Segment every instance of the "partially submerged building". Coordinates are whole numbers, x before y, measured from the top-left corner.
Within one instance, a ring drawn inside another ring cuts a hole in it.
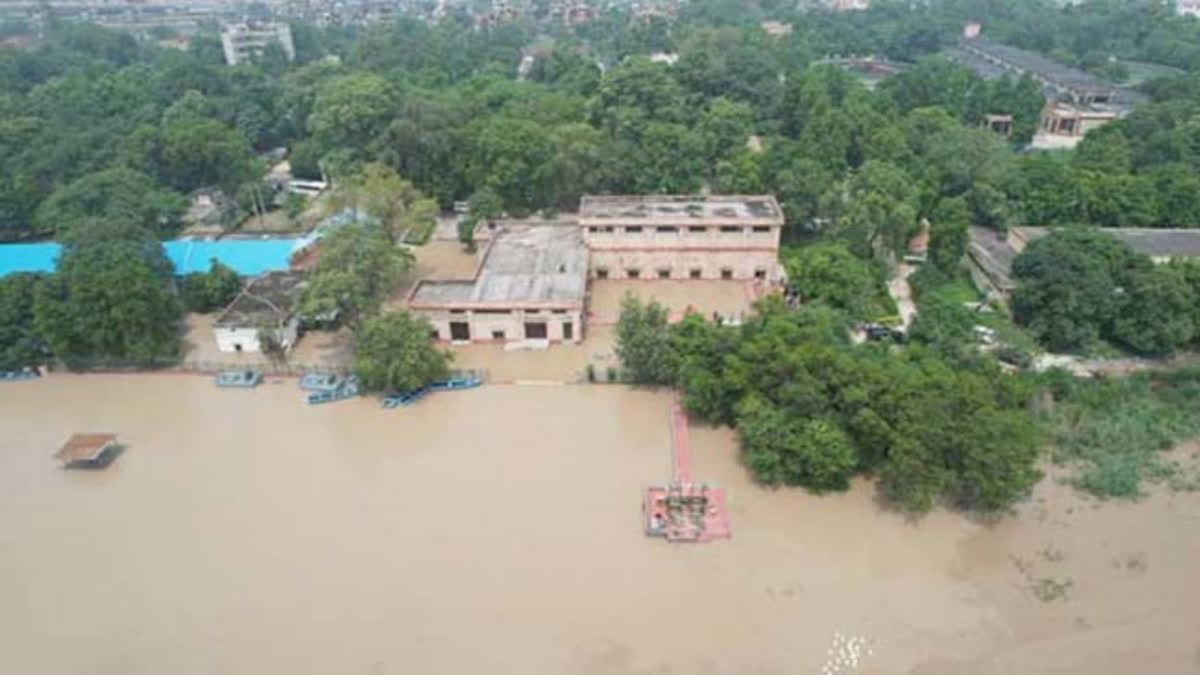
[[[221,313],[215,321],[213,331],[218,349],[223,352],[263,352],[262,336],[268,335],[284,350],[290,350],[298,339],[300,319],[293,309],[305,285],[302,274],[295,272],[272,272],[251,280],[239,294]]]
[[[490,233],[473,278],[468,280],[439,281],[423,280],[417,283],[408,296],[408,307],[427,318],[432,325],[435,339],[454,341],[500,341],[577,342],[582,339],[585,297],[587,290],[588,250],[577,226],[536,225],[499,230]]]
[[[584,196],[580,204],[579,227],[591,253],[591,276],[596,279],[708,279],[777,281],[783,275],[777,258],[784,216],[774,196],[710,196]]]

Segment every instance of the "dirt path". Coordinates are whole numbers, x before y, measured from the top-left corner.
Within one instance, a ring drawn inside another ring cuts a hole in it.
[[[888,282],[888,291],[898,307],[902,323],[901,328],[906,334],[916,314],[916,308],[911,296],[911,289],[907,279],[916,269],[908,263],[901,263],[897,268],[894,275]]]

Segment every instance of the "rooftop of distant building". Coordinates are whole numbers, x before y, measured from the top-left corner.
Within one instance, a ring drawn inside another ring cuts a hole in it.
[[[602,221],[619,221],[623,224],[684,222],[691,224],[738,222],[781,225],[783,221],[782,211],[774,197],[769,195],[650,196],[589,196],[582,197],[579,214],[581,224]]]
[[[475,306],[503,308],[522,306],[542,306],[567,307],[582,305],[586,290],[588,262],[588,251],[578,228],[549,225],[541,225],[502,230],[495,235],[485,251],[474,279],[458,281],[420,281],[410,294],[409,304],[418,307]]]

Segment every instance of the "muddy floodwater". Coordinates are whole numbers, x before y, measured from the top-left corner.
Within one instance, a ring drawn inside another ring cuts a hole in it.
[[[1048,480],[1016,515],[991,526],[941,511],[914,523],[877,507],[870,484],[824,499],[793,490],[765,491],[748,482],[729,431],[692,428],[693,473],[729,490],[733,539],[710,544],[674,546],[642,536],[639,491],[669,478],[668,395],[607,386],[497,386],[432,396],[411,408],[386,412],[370,399],[309,407],[292,381],[269,383],[254,391],[216,390],[204,376],[53,376],[38,381],[0,384],[0,674],[460,674],[584,675],[907,673],[922,674],[1200,673],[1200,497],[1160,493],[1135,504],[1095,504]],[[60,471],[50,456],[70,433],[116,431],[129,448],[106,472]]]

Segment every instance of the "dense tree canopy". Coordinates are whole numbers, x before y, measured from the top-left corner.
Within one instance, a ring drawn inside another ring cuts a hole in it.
[[[432,328],[425,319],[403,311],[398,311],[366,319],[357,329],[354,340],[354,370],[365,388],[372,391],[411,391],[447,376],[451,354],[436,348],[430,337]]]
[[[324,315],[339,314],[343,320],[353,324],[377,312],[389,293],[393,291],[411,268],[413,261],[412,253],[394,242],[390,234],[380,225],[362,222],[351,222],[334,229],[321,238],[318,261],[309,274],[308,284],[300,301],[300,314],[313,317]]]
[[[1047,348],[1068,351],[1092,347],[1099,339],[1107,340],[1139,353],[1162,354],[1190,344],[1196,336],[1195,311],[1197,296],[1196,278],[1187,272],[1191,266],[1156,266],[1145,256],[1137,253],[1098,229],[1072,228],[1055,232],[1030,244],[1013,263],[1013,274],[1019,285],[1011,298],[1014,314]]]
[[[65,241],[57,271],[38,285],[34,309],[34,327],[52,352],[69,365],[89,365],[106,362],[155,363],[177,356],[179,349],[179,321],[182,309],[172,287],[173,268],[160,243],[149,233],[132,226],[101,222],[74,233]]]
[[[791,310],[775,299],[759,306],[758,315],[739,327],[715,326],[694,313],[672,328],[654,316],[654,341],[646,340],[642,349],[619,352],[626,372],[652,371],[661,380],[676,372],[688,411],[703,419],[737,426],[747,468],[763,483],[805,486],[818,491],[844,489],[852,475],[862,471],[878,474],[882,492],[902,508],[923,512],[940,503],[987,510],[1003,508],[1025,495],[1040,476],[1033,466],[1038,452],[1035,431],[1024,410],[1032,391],[1023,379],[1002,375],[990,360],[957,367],[916,346],[899,353],[873,345],[853,347],[846,344],[845,319],[819,303]],[[646,308],[629,302],[621,318],[630,325],[646,323]]]

